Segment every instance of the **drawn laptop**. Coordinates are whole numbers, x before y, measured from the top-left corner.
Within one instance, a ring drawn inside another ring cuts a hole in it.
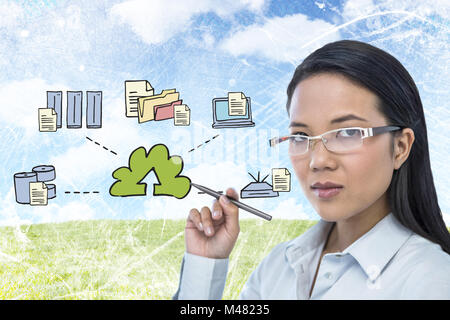
[[[213,121],[212,128],[229,128],[252,127],[256,124],[252,122],[251,107],[251,102],[250,97],[246,97],[247,102],[246,105],[246,116],[238,115],[230,116],[228,113],[228,97],[222,97],[220,98],[214,98],[212,101]]]

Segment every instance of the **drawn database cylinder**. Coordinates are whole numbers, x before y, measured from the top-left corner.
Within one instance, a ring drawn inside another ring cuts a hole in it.
[[[56,177],[55,169],[54,166],[50,165],[41,165],[39,166],[33,167],[32,171],[37,174],[37,182],[46,182],[53,181]]]
[[[52,199],[56,197],[56,185],[54,184],[46,184],[46,186],[48,190],[47,199]]]
[[[30,182],[37,182],[37,174],[34,172],[22,172],[14,174],[14,182],[15,190],[16,202],[23,204],[29,204],[30,202],[30,191],[29,186]]]

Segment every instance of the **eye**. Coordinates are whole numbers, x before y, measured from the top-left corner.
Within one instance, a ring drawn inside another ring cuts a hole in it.
[[[293,142],[299,143],[300,142],[304,142],[308,140],[306,137],[309,136],[306,133],[302,132],[296,132],[292,134],[294,136],[290,137],[290,141]]]
[[[353,137],[360,136],[361,135],[361,131],[358,129],[343,129],[337,132],[337,134],[338,137],[342,137],[346,138],[349,137]]]
[[[295,135],[308,136],[308,134],[304,132],[293,132],[295,133],[291,133],[291,135]]]

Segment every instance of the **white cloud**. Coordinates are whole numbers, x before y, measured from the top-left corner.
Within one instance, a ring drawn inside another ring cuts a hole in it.
[[[14,187],[12,187],[6,194],[4,198],[0,198],[0,226],[12,226],[27,225],[37,223],[50,223],[74,220],[87,220],[95,218],[95,211],[88,203],[79,201],[77,202],[73,201],[61,206],[49,200],[48,205],[46,206],[33,206],[16,203]],[[29,218],[22,218],[26,215]]]
[[[38,8],[34,8],[34,5],[23,1],[20,6],[13,4],[11,0],[8,4],[0,4],[0,69],[7,71],[17,77],[22,76],[27,77],[40,75],[50,64],[59,70],[59,75],[71,69],[74,64],[89,60],[92,55],[91,43],[95,41],[98,47],[98,41],[92,27],[94,25],[105,34],[110,31],[110,22],[104,23],[103,16],[97,11],[85,6],[68,5],[64,7],[53,8],[36,4]],[[39,12],[37,15],[35,10]]]
[[[323,10],[325,7],[325,3],[320,3],[322,2],[315,1],[315,4],[318,8]]]
[[[261,11],[264,5],[264,0],[224,1],[219,2],[211,0],[196,0],[176,1],[158,0],[154,1],[140,0],[132,0],[120,3],[113,6],[110,11],[110,16],[113,20],[117,19],[122,23],[129,24],[134,32],[141,37],[143,41],[149,44],[158,44],[166,41],[175,35],[181,32],[190,30],[195,15],[213,12],[223,18],[226,18],[234,13],[245,9],[257,12]]]
[[[305,220],[311,219],[305,210],[303,205],[297,203],[295,198],[289,198],[281,202],[280,202],[276,208],[270,211],[270,213],[274,218],[281,219],[289,219],[302,220],[307,219]]]
[[[17,207],[18,205],[15,200],[15,195],[14,186],[5,194],[4,198],[0,198],[0,226],[16,226],[24,224],[31,224],[31,221],[27,219],[21,219],[17,211]]]
[[[54,223],[67,221],[82,220],[90,220],[95,218],[95,212],[93,208],[88,204],[84,202],[79,201],[77,202],[73,201],[66,204],[62,206],[55,204],[50,203],[46,206],[34,207],[32,212],[33,216],[36,216],[35,223]]]
[[[20,31],[20,36],[24,38],[27,38],[29,35],[30,34],[29,31],[24,29],[25,30]]]
[[[88,143],[86,139],[86,143],[76,147],[72,147],[63,153],[59,155],[50,158],[49,162],[55,167],[57,175],[57,184],[68,188],[72,187],[77,190],[89,185],[92,187],[96,186],[95,180],[103,177],[111,171],[109,166],[116,158],[93,143]]]
[[[13,81],[10,83],[3,83],[0,89],[0,103],[2,106],[0,109],[0,121],[11,127],[18,128],[23,128],[28,131],[32,130],[33,133],[38,132],[38,108],[46,108],[47,104],[46,95],[46,91],[53,90],[67,90],[66,86],[59,84],[49,84],[44,80],[37,78],[18,81]]]
[[[215,42],[215,39],[213,35],[208,32],[205,32],[202,36],[203,43],[209,48],[212,48]]]
[[[201,184],[213,189],[225,191],[225,188],[231,187],[236,189],[239,192],[241,188],[247,184],[250,178],[247,172],[246,166],[244,163],[236,164],[230,161],[221,161],[214,163],[203,163],[194,168],[188,170],[184,173],[195,183]]]
[[[354,18],[363,16],[371,13],[376,12],[377,7],[374,4],[372,0],[364,0],[352,1],[350,0],[345,3],[342,14],[343,18],[348,19],[350,20]]]
[[[423,17],[436,14],[441,16],[447,19],[450,13],[450,6],[448,0],[425,1],[419,0],[397,1],[386,0],[376,1],[375,5],[373,0],[348,0],[344,5],[342,13],[342,17],[349,20],[379,12],[402,11],[406,14],[415,14]]]
[[[9,28],[16,26],[18,23],[19,19],[23,17],[23,9],[19,6],[14,3],[10,2],[6,2],[8,3],[1,3],[0,6],[0,27]]]
[[[267,19],[263,25],[257,24],[251,25],[239,31],[233,33],[229,38],[224,40],[220,48],[235,56],[246,55],[252,55],[261,56],[279,62],[290,62],[296,65],[300,60],[304,58],[315,49],[331,41],[339,40],[340,36],[338,31],[334,31],[334,25],[319,19],[311,20],[306,16],[302,14],[296,14],[283,17],[278,17]]]
[[[263,0],[241,0],[242,5],[247,6],[248,6],[249,9],[253,11],[259,12],[263,9],[265,5],[265,1]],[[233,1],[230,3],[239,4],[239,1]]]

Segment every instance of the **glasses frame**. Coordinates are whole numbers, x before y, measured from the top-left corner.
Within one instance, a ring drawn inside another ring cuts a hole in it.
[[[331,130],[317,136],[308,136],[297,134],[278,137],[273,138],[269,139],[269,143],[270,147],[273,147],[280,143],[288,140],[294,137],[302,137],[308,139],[308,142],[306,150],[304,153],[296,154],[294,155],[304,155],[310,150],[311,141],[321,139],[326,149],[331,152],[335,152],[336,151],[331,151],[327,148],[325,139],[323,136],[331,133],[336,132],[343,130],[347,130],[356,129],[361,130],[362,134],[363,134],[361,138],[362,141],[367,138],[389,132],[400,130],[402,129],[402,127],[393,125],[383,126],[367,128],[359,127],[347,127]]]

